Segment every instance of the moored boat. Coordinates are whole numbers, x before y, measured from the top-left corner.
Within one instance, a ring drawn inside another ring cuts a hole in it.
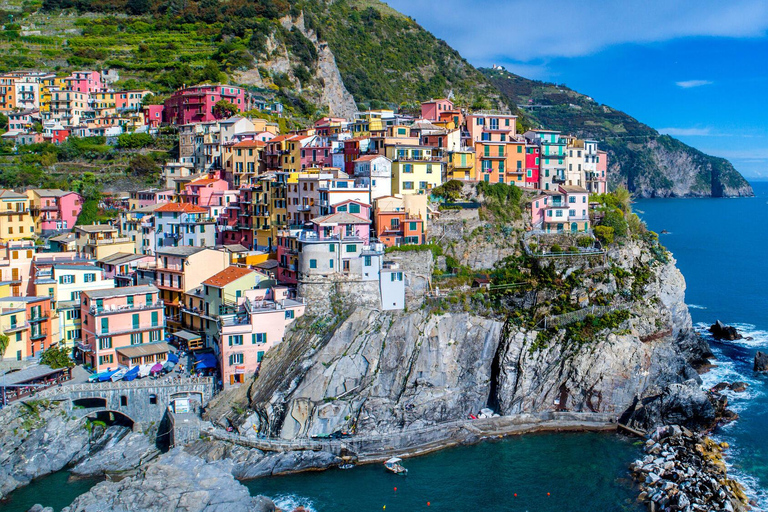
[[[396,474],[403,475],[407,475],[407,469],[403,467],[400,463],[403,460],[397,457],[393,457],[384,462],[386,469]]]

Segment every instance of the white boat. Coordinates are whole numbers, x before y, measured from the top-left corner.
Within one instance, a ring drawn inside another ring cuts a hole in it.
[[[125,375],[128,371],[128,368],[119,368],[110,378],[111,381],[114,382],[121,380]]]
[[[149,376],[151,368],[153,367],[153,364],[141,364],[140,367],[139,374],[139,378],[143,378]]]
[[[386,469],[396,474],[403,475],[407,475],[407,469],[403,467],[400,463],[403,460],[397,457],[393,457],[384,462]]]

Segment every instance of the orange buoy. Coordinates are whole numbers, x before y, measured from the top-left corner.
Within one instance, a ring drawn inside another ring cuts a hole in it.
[[[517,493],[514,493],[514,497],[517,497]]]
[[[396,492],[397,491],[397,487],[394,487],[394,491]]]
[[[550,496],[550,494],[548,491],[547,496]]]
[[[428,508],[430,506],[430,502],[428,500],[427,504]]]

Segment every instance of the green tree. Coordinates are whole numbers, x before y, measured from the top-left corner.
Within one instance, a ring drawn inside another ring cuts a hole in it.
[[[9,345],[10,340],[8,336],[4,334],[0,334],[0,360],[2,360]]]
[[[7,115],[0,113],[0,130],[7,130],[9,122]]]
[[[624,216],[620,209],[616,208],[617,209],[610,209],[606,211],[604,217],[601,222],[601,225],[612,228],[615,237],[620,238],[626,236],[628,231],[628,226]]]
[[[152,144],[154,140],[152,136],[146,133],[125,133],[119,135],[117,139],[119,148],[124,149],[138,149],[146,147]]]
[[[607,244],[612,244],[614,241],[614,235],[613,228],[601,225],[599,225],[594,227],[594,234],[602,243]]]
[[[217,117],[222,118],[227,118],[232,116],[236,114],[239,110],[237,106],[228,100],[222,99],[215,104],[214,111]]]
[[[616,204],[621,211],[625,214],[631,212],[632,195],[625,187],[620,186],[612,193],[615,198]]]
[[[49,366],[54,369],[58,368],[73,367],[74,363],[69,356],[69,351],[64,347],[60,347],[54,346],[44,351],[40,359],[40,364],[44,364]]]

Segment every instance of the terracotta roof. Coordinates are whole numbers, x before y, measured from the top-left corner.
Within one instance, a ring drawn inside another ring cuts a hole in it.
[[[189,185],[197,186],[202,185],[206,185],[214,183],[220,180],[216,178],[198,178],[189,183]]]
[[[558,188],[560,188],[566,192],[571,193],[588,193],[588,191],[582,187],[576,186],[570,186],[562,185]]]
[[[187,203],[168,203],[163,205],[155,210],[157,212],[173,212],[196,213],[205,213],[209,210]]]
[[[247,147],[262,147],[266,146],[266,143],[262,141],[256,140],[245,140],[235,144],[233,147],[240,147],[238,148]]]
[[[279,135],[269,140],[269,143],[274,143],[281,142],[285,140],[287,140],[293,137],[292,135]]]
[[[206,280],[202,282],[202,284],[211,286],[221,288],[245,276],[255,272],[254,270],[247,268],[235,266],[230,266]]]

